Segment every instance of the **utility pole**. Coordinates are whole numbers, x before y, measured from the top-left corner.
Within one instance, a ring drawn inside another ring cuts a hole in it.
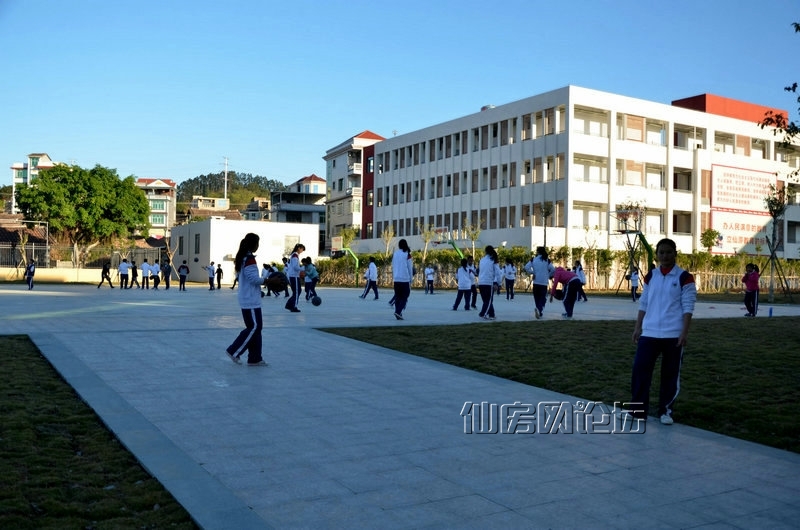
[[[227,199],[227,184],[228,164],[228,157],[223,157],[225,162],[224,177],[224,196],[223,198]]]

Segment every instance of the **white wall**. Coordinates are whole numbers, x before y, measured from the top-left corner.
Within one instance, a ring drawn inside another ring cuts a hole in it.
[[[302,256],[309,256],[315,261],[318,257],[319,226],[310,224],[211,219],[173,227],[171,241],[172,247],[177,249],[174,255],[174,265],[176,269],[185,259],[190,269],[189,281],[207,281],[207,272],[201,268],[213,261],[217,264],[222,263],[224,284],[232,284],[234,277],[234,258],[241,240],[247,233],[252,232],[260,235],[260,247],[256,255],[259,263],[281,263],[282,257],[289,255],[295,243],[300,242],[306,246],[306,251]],[[179,238],[184,237],[183,253],[179,253]],[[195,253],[195,238],[199,234],[199,251]]]

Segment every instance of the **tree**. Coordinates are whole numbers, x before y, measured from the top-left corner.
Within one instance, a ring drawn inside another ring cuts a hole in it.
[[[772,237],[767,239],[770,255],[769,259],[770,265],[770,276],[768,302],[774,302],[774,273],[777,262],[776,251],[781,247],[782,241],[782,234],[780,243],[779,240],[778,228],[789,203],[792,199],[793,193],[784,186],[780,188],[773,184],[769,184],[768,194],[764,199],[764,204],[772,220]]]
[[[423,265],[425,263],[427,256],[427,251],[430,243],[437,234],[432,224],[426,225],[417,221],[416,224],[418,230],[420,234],[420,237],[424,243],[422,261]]]
[[[714,246],[715,246],[721,235],[717,230],[710,228],[701,233],[700,241],[702,245],[707,251],[710,254]]]
[[[472,244],[472,256],[475,257],[475,243],[478,239],[480,235],[481,231],[481,224],[485,221],[481,218],[478,223],[474,225],[465,217],[464,217],[462,226],[462,230],[466,238],[470,240]]]
[[[790,121],[783,113],[768,111],[763,119],[759,124],[762,129],[766,127],[774,127],[773,135],[782,135],[782,140],[784,147],[794,143],[800,136],[800,124],[794,121]],[[790,85],[783,88],[786,92],[797,93],[799,83],[795,82]],[[787,176],[790,178],[797,178],[800,174],[800,169],[796,169]],[[800,23],[795,22],[791,24],[796,33],[800,33]],[[797,96],[795,102],[800,104],[800,96]]]
[[[133,175],[120,180],[115,170],[97,165],[89,170],[73,165],[58,165],[52,168],[44,169],[32,180],[31,185],[17,189],[17,204],[26,219],[48,222],[52,232],[69,240],[73,247],[73,265],[82,266],[84,257],[92,248],[115,237],[128,237],[133,231],[140,230],[145,236],[149,227],[149,204],[143,191],[136,187]]]
[[[342,248],[349,248],[351,243],[356,237],[360,231],[360,227],[356,226],[349,226],[341,228],[339,235],[342,237]]]
[[[381,238],[385,245],[385,256],[388,257],[390,248],[393,240],[395,236],[394,226],[388,223],[384,229],[381,234]]]
[[[546,235],[546,230],[548,222],[549,217],[553,216],[554,206],[552,201],[546,201],[542,203],[541,211],[544,231],[543,236],[543,246],[547,248]]]

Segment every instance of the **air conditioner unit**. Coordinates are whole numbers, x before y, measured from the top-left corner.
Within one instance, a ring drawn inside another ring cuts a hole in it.
[[[352,187],[348,187],[346,190],[346,195],[352,195],[353,191]]]

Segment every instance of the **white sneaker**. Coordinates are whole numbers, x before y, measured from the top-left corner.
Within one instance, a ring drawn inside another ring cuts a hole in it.
[[[674,422],[673,418],[668,414],[664,414],[660,416],[660,421],[662,425],[672,425]]]
[[[535,308],[535,310],[534,315],[536,319],[540,319],[542,315],[538,308]]]

